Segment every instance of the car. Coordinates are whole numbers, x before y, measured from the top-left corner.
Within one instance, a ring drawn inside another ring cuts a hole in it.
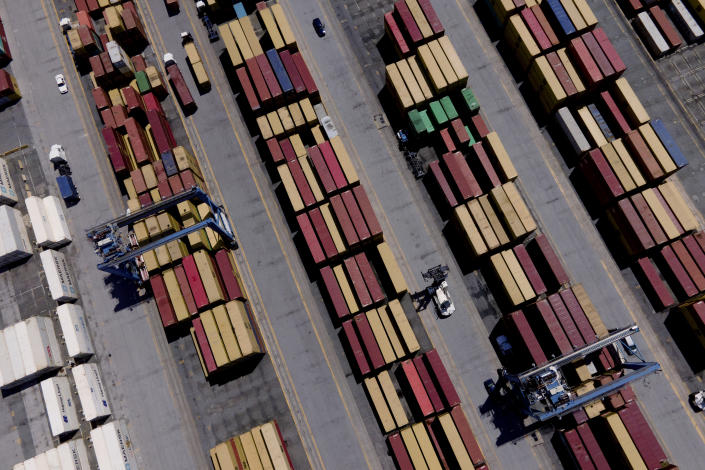
[[[435,290],[433,294],[433,299],[435,303],[438,310],[440,316],[444,317],[448,317],[455,311],[455,307],[450,297],[448,290],[448,285],[446,281],[442,281]]]
[[[693,393],[689,396],[689,401],[694,410],[697,412],[705,410],[705,391],[701,390]]]
[[[631,336],[629,336],[631,335],[627,336],[622,339],[622,343],[628,355],[632,356],[633,355],[637,352],[637,347],[633,340]]]
[[[55,81],[59,90],[61,94],[65,94],[68,93],[68,90],[63,74],[57,74],[55,77]]]
[[[319,37],[323,37],[326,35],[326,31],[325,26],[320,19],[321,18],[315,18],[313,21],[313,25],[314,29]]]

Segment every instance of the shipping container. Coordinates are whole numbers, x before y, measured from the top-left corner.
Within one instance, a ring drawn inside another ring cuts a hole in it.
[[[634,92],[628,81],[623,76],[615,81],[613,92],[614,97],[626,112],[631,121],[630,124],[634,127],[647,123],[650,119],[648,114]]]
[[[530,361],[523,361],[535,366],[539,366],[547,362],[547,359],[531,328],[528,323],[524,314],[522,311],[516,311],[506,316],[506,321],[513,331],[514,335],[526,351],[529,355],[524,357]],[[518,358],[522,355],[519,351]]]
[[[71,390],[67,376],[59,376],[40,381],[40,386],[46,409],[48,419],[52,436],[60,436],[64,434],[78,430],[80,425],[76,411],[76,408],[71,395]]]
[[[383,265],[391,283],[393,291],[397,295],[401,295],[408,290],[407,284],[402,274],[395,257],[386,242],[382,242],[376,247],[380,256]]]
[[[338,190],[345,188],[348,184],[341,166],[329,141],[319,144],[318,150],[319,149]]]
[[[441,394],[444,403],[446,407],[451,408],[459,404],[460,400],[455,388],[442,362],[438,353],[435,349],[431,349],[424,354],[424,359],[430,373]]]
[[[115,420],[94,429],[90,432],[91,440],[94,449],[99,470],[139,470],[134,452],[135,444],[131,439],[128,432],[126,423],[122,420]]]
[[[509,301],[510,305],[516,306],[524,302],[525,300],[504,259],[501,253],[496,253],[490,257],[491,266],[494,272],[501,284],[505,298]]]
[[[353,314],[358,312],[359,308],[357,302],[353,293],[352,288],[343,268],[342,263],[333,267],[333,271],[346,303],[348,310]]]
[[[660,119],[654,119],[649,123],[665,148],[678,169],[682,168],[688,164],[688,161],[663,123]]]
[[[535,309],[538,315],[532,315],[527,318],[538,337],[549,338],[555,347],[551,348],[548,342],[543,342],[544,346],[547,350],[554,349],[555,355],[564,355],[570,353],[572,350],[571,344],[548,301],[544,299],[536,303]]]
[[[150,283],[160,317],[163,327],[167,327],[176,323],[177,319],[166,288],[166,285],[162,276],[157,274],[150,277]]]
[[[326,257],[331,258],[339,254],[335,245],[331,231],[336,228],[332,227],[329,228],[325,221],[319,208],[313,208],[308,213],[309,217],[316,234],[317,235]]]
[[[451,208],[456,206],[458,202],[450,187],[449,183],[440,167],[440,164],[438,160],[433,160],[429,165],[430,174],[432,178],[434,178],[437,185],[440,189],[444,199],[447,208]]]
[[[398,55],[403,56],[409,54],[410,50],[395,20],[392,12],[384,13],[385,31],[390,40],[391,40]]]
[[[665,12],[658,6],[654,5],[648,9],[654,22],[668,43],[669,47],[674,50],[681,46],[683,42]]]
[[[4,158],[0,158],[0,204],[14,205],[18,200],[13,180],[12,180],[8,165]]]
[[[280,58],[288,76],[292,83],[292,85],[296,94],[300,94],[306,91],[306,86],[300,73],[298,70],[291,54],[288,50],[284,50],[279,53]]]
[[[342,231],[348,246],[356,245],[360,240],[355,229],[342,199],[340,195],[331,196],[330,203],[335,215],[336,219]]]
[[[2,240],[0,247],[0,266],[4,266],[24,259],[32,255],[32,246],[20,211],[3,204],[0,208],[0,240]]]
[[[392,318],[397,330],[398,330],[404,343],[404,347],[408,354],[412,354],[419,350],[420,348],[418,341],[410,325],[407,317],[400,302],[398,300],[394,299],[387,304],[387,308]]]
[[[591,147],[572,114],[567,107],[562,107],[555,113],[555,118],[559,126],[563,132],[568,142],[576,155],[579,156],[588,151]]]
[[[86,420],[91,421],[111,415],[111,409],[106,394],[98,365],[93,363],[87,363],[74,366],[71,370],[74,381],[81,405],[83,415]]]
[[[378,418],[384,432],[388,433],[396,428],[391,412],[385,400],[376,378],[372,377],[364,380],[365,386]]]
[[[388,438],[388,443],[392,451],[392,454],[396,463],[400,470],[414,470],[415,468],[411,461],[402,439],[399,433],[393,433]]]
[[[61,469],[76,470],[90,470],[90,466],[88,458],[88,450],[83,439],[75,439],[61,444],[56,448],[61,464]]]
[[[341,194],[344,205],[349,215],[356,233],[361,242],[370,238],[371,234],[363,215],[353,193],[349,189]]]
[[[88,332],[86,320],[83,309],[80,305],[74,304],[62,304],[57,307],[56,312],[59,319],[63,337],[66,345],[69,357],[74,358],[83,358],[91,355],[95,352],[92,341]]]
[[[586,82],[589,88],[594,88],[604,77],[591,55],[582,39],[578,37],[571,40],[568,48],[573,59],[578,66],[582,75],[582,77]]]
[[[576,28],[573,24],[568,14],[559,0],[547,0],[546,4],[547,8],[545,9],[546,13],[552,17],[564,37],[567,37],[576,32]]]
[[[196,104],[180,71],[177,64],[167,65],[166,69],[169,80],[179,100],[181,106],[185,109],[190,110],[196,108]]]
[[[584,43],[594,60],[603,76],[607,78],[613,76],[616,72],[613,66],[593,34],[590,31],[581,36]]]
[[[354,258],[351,257],[344,260],[345,268],[349,279],[355,292],[359,304],[364,308],[370,306],[372,303],[372,299],[366,286],[359,268]]]
[[[694,42],[703,36],[704,33],[701,27],[681,0],[671,0],[668,4],[668,8],[672,18],[679,29],[688,42]]]
[[[357,334],[354,329],[352,320],[348,320],[342,323],[344,332],[352,353],[356,361],[357,369],[361,375],[367,375],[370,371],[370,367],[359,341]]]
[[[381,318],[377,309],[372,308],[365,313],[365,315],[369,324],[384,361],[387,365],[393,363],[397,358],[389,338],[381,321]]]
[[[292,58],[301,77],[306,87],[307,94],[310,96],[314,96],[318,95],[318,89],[305,61],[303,57],[300,52],[292,53]]]
[[[358,206],[362,214],[366,224],[372,237],[374,237],[382,234],[382,229],[380,224],[372,207],[366,192],[362,185],[353,188],[352,191]],[[345,193],[343,193],[343,198],[345,201]]]
[[[345,299],[331,267],[327,266],[320,269],[321,280],[322,280],[334,310],[338,318],[343,318],[349,314],[350,312],[347,306]]]
[[[663,36],[654,23],[648,12],[644,11],[639,13],[634,21],[635,28],[642,38],[652,55],[657,58],[668,52],[670,48]]]
[[[421,42],[424,38],[409,9],[405,1],[406,0],[399,0],[394,3],[394,11],[401,22],[410,40],[414,44]]]
[[[454,468],[466,468],[470,469],[475,467],[471,459],[466,447],[450,413],[442,413],[434,423],[435,434],[440,440],[441,448],[444,448],[444,455]]]
[[[40,258],[52,298],[59,302],[64,302],[76,300],[77,296],[76,285],[64,254],[54,250],[46,250],[40,253]]]
[[[326,259],[326,256],[323,252],[323,250],[319,242],[310,220],[308,213],[303,213],[296,217],[302,235],[303,235],[315,263],[320,263]]]

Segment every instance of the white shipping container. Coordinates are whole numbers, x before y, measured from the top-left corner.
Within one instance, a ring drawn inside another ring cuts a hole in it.
[[[42,199],[36,196],[32,196],[25,199],[25,204],[35,238],[36,246],[43,247],[50,247],[52,244],[52,239],[51,228],[49,224]]]
[[[669,6],[669,10],[676,25],[687,40],[689,42],[694,42],[700,38],[705,34],[700,26],[686,6],[683,4],[682,0],[671,0]]]
[[[32,246],[20,211],[3,204],[0,208],[0,267],[23,259],[32,255]]]
[[[91,363],[88,363],[75,366],[71,369],[85,419],[89,421],[99,418],[105,417],[110,415],[111,411],[97,364]]]
[[[61,304],[57,309],[57,313],[69,356],[73,358],[89,356],[95,353],[92,342],[88,332],[84,311],[80,305],[72,304]]]
[[[44,469],[40,469],[36,460],[36,457],[32,457],[24,462],[24,466],[25,470],[42,470]]]
[[[57,449],[53,448],[45,452],[47,458],[48,470],[63,470],[61,464]]]
[[[74,281],[64,254],[54,250],[46,250],[40,253],[40,256],[51,294],[53,299],[60,302],[77,300],[77,294]]]
[[[666,53],[670,48],[651,18],[648,13],[644,11],[638,14],[635,20],[635,25],[649,49],[654,56],[658,57]]]
[[[63,207],[60,200],[55,196],[48,196],[42,199],[46,216],[51,232],[51,239],[55,246],[60,246],[70,243],[72,240],[69,228],[66,219]]]
[[[0,386],[9,383],[13,382],[15,380],[15,376],[9,352],[5,338],[4,332],[0,329]]]
[[[26,470],[24,463],[25,462],[22,462],[14,465],[12,470]]]
[[[18,380],[24,376],[25,367],[22,359],[22,355],[16,333],[15,325],[11,325],[3,330],[3,333],[8,350],[13,371],[14,378],[11,382],[3,383],[3,386],[8,385],[13,382]]]
[[[96,456],[99,470],[138,470],[136,459],[134,454],[133,445],[130,438],[124,421],[120,420],[116,420],[94,429],[91,432],[91,438]]]
[[[38,368],[37,364],[42,352],[36,357],[32,348],[32,341],[30,340],[30,336],[26,322],[20,322],[14,325],[14,326],[24,368],[22,375],[18,376],[18,379],[31,375],[37,372]]]
[[[564,107],[558,110],[555,117],[557,122],[567,139],[576,155],[581,155],[591,149],[590,145],[574,117],[568,108]]]
[[[9,167],[6,161],[2,158],[0,158],[0,204],[14,205],[18,200],[14,185],[9,171]]]
[[[32,317],[25,321],[17,323],[3,330],[3,334],[13,372],[13,380],[2,384],[3,387],[13,385],[22,380],[50,370],[60,368],[62,364],[61,354],[53,326],[52,320],[46,317]]]
[[[47,317],[36,316],[30,318],[25,321],[29,335],[36,366],[38,372],[52,368],[62,366],[62,359],[59,345],[54,328],[53,321]]]
[[[75,405],[72,399],[70,385],[67,377],[52,377],[41,382],[40,386],[44,400],[51,431],[53,436],[59,436],[79,429],[80,425],[77,414]]]
[[[90,433],[94,451],[99,470],[113,470],[119,467],[113,467],[110,455],[108,451],[106,439],[103,432],[103,426],[91,430]]]
[[[90,470],[90,466],[88,458],[88,450],[83,440],[77,439],[60,444],[57,448],[62,470]]]

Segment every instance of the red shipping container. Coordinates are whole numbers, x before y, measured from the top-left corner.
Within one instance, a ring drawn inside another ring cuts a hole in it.
[[[383,301],[385,297],[380,285],[364,252],[355,255],[355,260],[371,297],[373,303],[377,303]]]
[[[496,187],[501,185],[501,181],[496,172],[481,142],[471,145],[472,152],[470,153],[477,158],[481,165],[487,180],[489,181],[491,188]]]
[[[478,138],[483,139],[490,132],[485,122],[479,113],[471,117],[470,124],[470,128],[474,135],[478,136]]]
[[[565,440],[580,470],[594,470],[595,467],[576,430],[572,429],[562,433]]]
[[[648,468],[653,469],[660,468],[668,460],[662,448],[636,402],[632,402],[618,412],[621,419],[629,434]]]
[[[283,153],[284,157],[286,161],[297,161],[297,157],[292,144],[288,137],[283,139],[279,140],[279,144]]]
[[[265,54],[261,54],[255,57],[255,58],[272,98],[276,98],[283,94],[280,86],[273,71],[269,62]]]
[[[592,32],[593,35],[610,62],[617,75],[621,74],[626,68],[626,67],[613,45],[604,31],[601,27],[597,27]]]
[[[631,200],[635,208],[656,244],[659,245],[664,243],[669,240],[652,211],[650,207],[641,193],[632,196]]]
[[[137,193],[139,194],[144,193],[148,191],[142,172],[138,169],[136,169],[132,171],[131,170],[130,175],[131,179]]]
[[[671,247],[700,293],[705,290],[705,278],[686,248],[682,241],[678,240],[671,243]]]
[[[462,407],[458,405],[451,410],[451,416],[474,466],[480,470],[480,465],[484,464],[485,459],[467,420],[466,416],[462,409]]]
[[[144,208],[154,203],[153,202],[153,201],[150,194],[148,193],[143,193],[138,196],[138,199],[142,208]]]
[[[441,465],[443,469],[448,469],[449,466],[443,453],[443,450],[440,444],[432,425],[434,420],[428,419],[424,421],[426,430],[430,438],[434,448],[440,461]]]
[[[456,390],[436,349],[431,349],[424,354],[424,356],[428,369],[441,393],[444,402],[447,407],[450,408],[460,404],[460,400]]]
[[[348,184],[342,169],[329,141],[325,141],[318,146],[322,154],[328,168],[338,189],[344,189]]]
[[[537,270],[526,249],[523,245],[517,245],[513,250],[522,268],[531,284],[531,285],[537,296],[547,292],[547,290]]]
[[[159,153],[161,154],[172,149],[172,146],[170,145],[169,138],[164,126],[165,120],[162,115],[155,111],[147,111],[146,115],[151,128],[151,133],[156,147]]]
[[[359,268],[354,258],[351,257],[344,260],[345,269],[354,291],[357,300],[364,309],[372,304],[372,300],[366,286]]]
[[[341,194],[342,199],[346,209],[350,217],[356,232],[361,241],[368,239],[371,235],[358,205],[351,191],[347,190]]]
[[[93,36],[89,28],[85,26],[79,26],[77,29],[82,45],[89,50],[95,50],[95,41]]]
[[[182,265],[179,265],[174,268],[174,272],[178,282],[180,290],[184,298],[188,311],[190,315],[195,315],[198,311],[193,294],[189,285],[188,279],[186,275],[185,271]]]
[[[279,55],[286,72],[291,81],[294,88],[296,94],[302,93],[306,91],[306,86],[295,64],[290,52],[287,50],[285,50],[281,52],[280,51]]]
[[[281,148],[276,138],[269,138],[266,142],[270,154],[274,163],[280,162],[284,160],[284,156],[282,152]]]
[[[336,314],[341,319],[350,314],[350,313],[339,285],[332,269],[329,265],[320,269],[321,278],[326,288],[326,291]]]
[[[224,292],[227,294],[228,300],[245,299],[241,286],[236,274],[236,268],[233,264],[229,253],[227,249],[222,249],[215,253],[214,259],[224,287]]]
[[[138,54],[130,58],[132,62],[134,69],[135,67],[135,71],[143,71],[146,69],[146,65],[144,57],[140,54]]]
[[[404,373],[404,376],[409,386],[416,407],[420,412],[422,416],[427,417],[434,413],[434,409],[427,393],[425,390],[420,377],[410,358],[401,362],[402,369]]]
[[[352,353],[355,359],[358,370],[362,376],[370,373],[370,367],[356,333],[354,329],[352,320],[348,320],[341,324]]]
[[[316,264],[320,263],[326,259],[322,249],[307,213],[302,213],[296,217],[301,232],[306,242],[313,259]]]
[[[341,198],[340,195],[335,195],[330,198],[330,203],[338,223],[343,232],[343,235],[348,246],[352,246],[358,243],[359,239],[349,215]]]
[[[664,261],[672,276],[678,284],[679,290],[681,292],[687,297],[691,297],[698,293],[697,289],[690,278],[670,246],[666,246],[661,250],[661,254]]]
[[[692,235],[688,235],[683,238],[683,242],[688,250],[688,251],[701,271],[705,272],[705,254],[698,244],[694,237]]]
[[[296,52],[292,54],[292,58],[301,77],[306,87],[306,90],[309,95],[313,96],[318,94],[318,89],[316,84],[307,66],[303,57],[300,52]]]
[[[433,7],[430,0],[418,0],[418,3],[431,27],[434,34],[440,36],[444,34],[444,28]]]
[[[203,185],[201,179],[196,177],[193,172],[189,169],[180,172],[179,175],[185,189],[189,189],[193,187],[198,187],[203,189]]]
[[[442,402],[438,391],[435,386],[423,361],[422,357],[418,356],[413,359],[413,363],[426,392],[436,413],[440,413],[444,410],[444,406]]]
[[[92,90],[92,94],[96,107],[99,111],[110,107],[111,103],[108,95],[102,87],[98,87],[93,89]]]
[[[573,349],[576,349],[586,344],[580,334],[574,321],[567,309],[561,298],[558,294],[554,294],[547,297],[547,299],[556,316],[572,345]]]
[[[534,14],[542,29],[553,46],[559,45],[561,42],[558,38],[545,15],[538,4],[530,7],[530,9]]]
[[[614,125],[619,128],[620,132],[618,135],[622,135],[631,131],[629,124],[612,97],[608,91],[604,91],[600,93],[601,100],[604,104],[604,106],[608,112],[607,114],[611,116],[611,120]]]
[[[389,435],[388,440],[394,459],[398,466],[399,470],[414,470],[414,467],[399,433]]]
[[[577,93],[577,90],[560,58],[556,52],[552,52],[545,55],[548,61],[548,62],[566,93],[569,97]],[[531,10],[523,10],[527,12]]]
[[[448,207],[452,208],[459,204],[458,203],[455,197],[445,176],[442,171],[438,160],[435,160],[429,164],[430,175],[434,178],[438,186],[441,190],[441,192]]]
[[[173,192],[172,192],[170,187],[168,181],[162,181],[158,183],[158,191],[161,198],[164,199],[173,195]]]
[[[158,182],[167,182],[168,178],[168,177],[164,168],[163,161],[161,160],[156,160],[152,165],[154,169]]]
[[[384,360],[366,316],[363,314],[358,314],[354,319],[354,323],[357,331],[364,345],[366,354],[369,359],[373,369],[376,370],[385,365]]]
[[[121,91],[124,97],[128,112],[129,113],[133,113],[139,110],[143,112],[145,111],[143,103],[141,97],[133,87],[129,86],[127,87],[123,87]]]
[[[658,302],[656,306],[656,310],[662,310],[675,304],[675,300],[671,294],[664,280],[659,276],[659,272],[649,257],[645,257],[638,260],[638,265],[641,271],[645,281],[649,285],[645,286],[655,295],[655,300]]]
[[[547,300],[543,299],[536,303],[536,308],[544,325],[545,325],[561,355],[569,354],[573,349],[568,339],[553,310]]]
[[[624,194],[624,189],[600,149],[592,149],[584,159],[580,160],[579,165],[583,176],[601,205],[605,205],[614,199]]]
[[[611,468],[606,459],[587,422],[582,424],[578,425],[576,429],[581,439],[595,466],[599,470],[610,470]]]
[[[327,166],[324,158],[318,146],[312,146],[307,149],[308,155],[312,162],[319,179],[327,195],[329,195],[336,190],[336,184]]]
[[[176,175],[173,175],[168,178],[170,188],[171,188],[173,194],[178,194],[184,191],[183,183],[182,182],[180,177],[177,173]]]
[[[92,13],[100,9],[100,7],[98,3],[98,0],[86,0],[87,7],[90,13],[91,12]]]
[[[363,185],[353,187],[352,191],[365,220],[365,221],[370,232],[373,237],[382,234],[382,229],[375,213],[372,207]]]
[[[245,67],[240,67],[236,69],[236,74],[241,85],[242,89],[247,101],[249,106],[252,111],[256,111],[260,109],[260,104],[254,89],[250,80],[247,74]]]
[[[89,62],[91,69],[95,76],[97,80],[104,76],[105,72],[100,56],[97,55],[89,57]]]
[[[625,139],[626,143],[631,151],[630,153],[639,167],[642,173],[648,180],[652,181],[664,176],[664,173],[657,161],[651,152],[648,146],[640,134],[636,129],[626,134]]]
[[[129,117],[126,109],[124,105],[120,105],[110,107],[113,116],[116,128],[120,128],[125,126],[126,122]]]
[[[132,148],[136,161],[139,163],[149,162],[154,160],[151,147],[148,142],[143,129],[134,118],[127,118],[124,122],[130,144]],[[116,123],[118,123],[118,119],[116,115]]]
[[[110,108],[108,108],[100,111],[100,113],[101,119],[104,125],[110,128],[117,128],[116,123],[112,112]]]
[[[538,44],[542,51],[552,48],[552,45],[548,37],[541,26],[538,20],[531,9],[525,9],[520,10],[520,13],[530,32]]]
[[[205,307],[209,304],[208,298],[206,294],[205,289],[199,274],[193,255],[189,255],[183,258],[182,263],[184,270],[196,304],[198,309]]]
[[[630,199],[625,199],[618,201],[616,208],[611,211],[616,218],[619,225],[620,234],[624,236],[632,253],[637,253],[652,248],[655,244],[649,232],[637,213]]]
[[[676,30],[664,11],[656,4],[648,9],[657,26],[669,44],[671,48],[675,49],[681,46],[683,42],[682,41]]]
[[[109,127],[104,127],[101,132],[107,147],[109,156],[114,170],[116,174],[121,174],[125,172],[129,169],[127,160],[122,144],[122,142],[117,135],[114,129]]]
[[[163,115],[165,114],[163,109],[157,97],[151,91],[142,95],[142,99],[144,104],[147,111],[156,111]]]
[[[209,374],[214,372],[217,368],[217,366],[209,344],[200,318],[193,319],[194,331],[203,360],[206,366],[206,369]]]
[[[446,150],[443,152],[452,152],[456,151],[455,145],[447,128],[445,128],[440,130],[440,136]]]
[[[453,130],[456,137],[456,141],[460,144],[464,144],[470,140],[468,133],[463,123],[460,118],[456,118],[451,121],[451,125]]]
[[[83,10],[87,11],[88,9],[88,7],[86,3],[86,0],[75,0],[75,4],[76,8],[79,12],[80,14],[81,10]]]
[[[410,51],[409,47],[401,32],[392,12],[388,12],[384,14],[385,30],[388,31],[391,36],[390,38],[393,42],[396,48],[401,56],[406,56]]]
[[[338,252],[334,243],[332,237],[320,211],[317,207],[309,211],[309,217],[325,253],[326,257],[330,258],[336,256]]]
[[[610,77],[614,75],[615,71],[607,57],[591,32],[586,32],[581,37],[584,43],[604,77]]]
[[[545,282],[550,278],[559,285],[563,285],[569,283],[570,279],[560,261],[552,246],[544,234],[540,234],[533,239],[529,244],[529,250],[533,260],[539,269],[546,268],[542,274],[542,278]]]
[[[578,67],[582,76],[589,88],[592,88],[603,79],[602,73],[590,54],[584,42],[579,36],[570,40],[568,48],[574,60],[574,62]]]
[[[463,156],[459,151],[454,153],[447,153],[442,156],[443,161],[449,173],[462,200],[467,200],[473,197],[482,195],[482,191]]]
[[[582,337],[586,344],[589,344],[593,342],[597,339],[595,332],[589,322],[585,313],[579,303],[573,291],[569,288],[560,292],[560,296],[568,310],[578,329]]]
[[[246,66],[260,100],[263,104],[272,98],[261,71],[260,70],[256,59],[253,57],[245,61]]]
[[[406,32],[412,43],[416,44],[422,41],[423,37],[404,0],[397,0],[394,4],[394,10],[397,16],[401,21]]]
[[[150,283],[163,327],[167,327],[176,323],[177,322],[173,307],[169,298],[165,283],[161,275],[158,274],[150,277]]]
[[[529,325],[523,312],[521,311],[515,311],[505,317],[520,339],[529,353],[529,357],[532,363],[538,366],[547,362],[546,357],[539,343]]]
[[[107,52],[104,52],[99,54],[99,55],[105,74],[109,76],[115,72],[114,66],[113,65]]]

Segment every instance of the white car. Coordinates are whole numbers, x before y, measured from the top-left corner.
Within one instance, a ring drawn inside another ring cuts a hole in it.
[[[435,291],[433,295],[433,299],[435,303],[438,310],[440,316],[444,317],[448,317],[455,311],[455,307],[452,301],[448,292],[448,285],[446,281],[442,281]]]
[[[56,74],[55,79],[56,83],[61,94],[65,94],[68,93],[68,90],[63,74]]]

